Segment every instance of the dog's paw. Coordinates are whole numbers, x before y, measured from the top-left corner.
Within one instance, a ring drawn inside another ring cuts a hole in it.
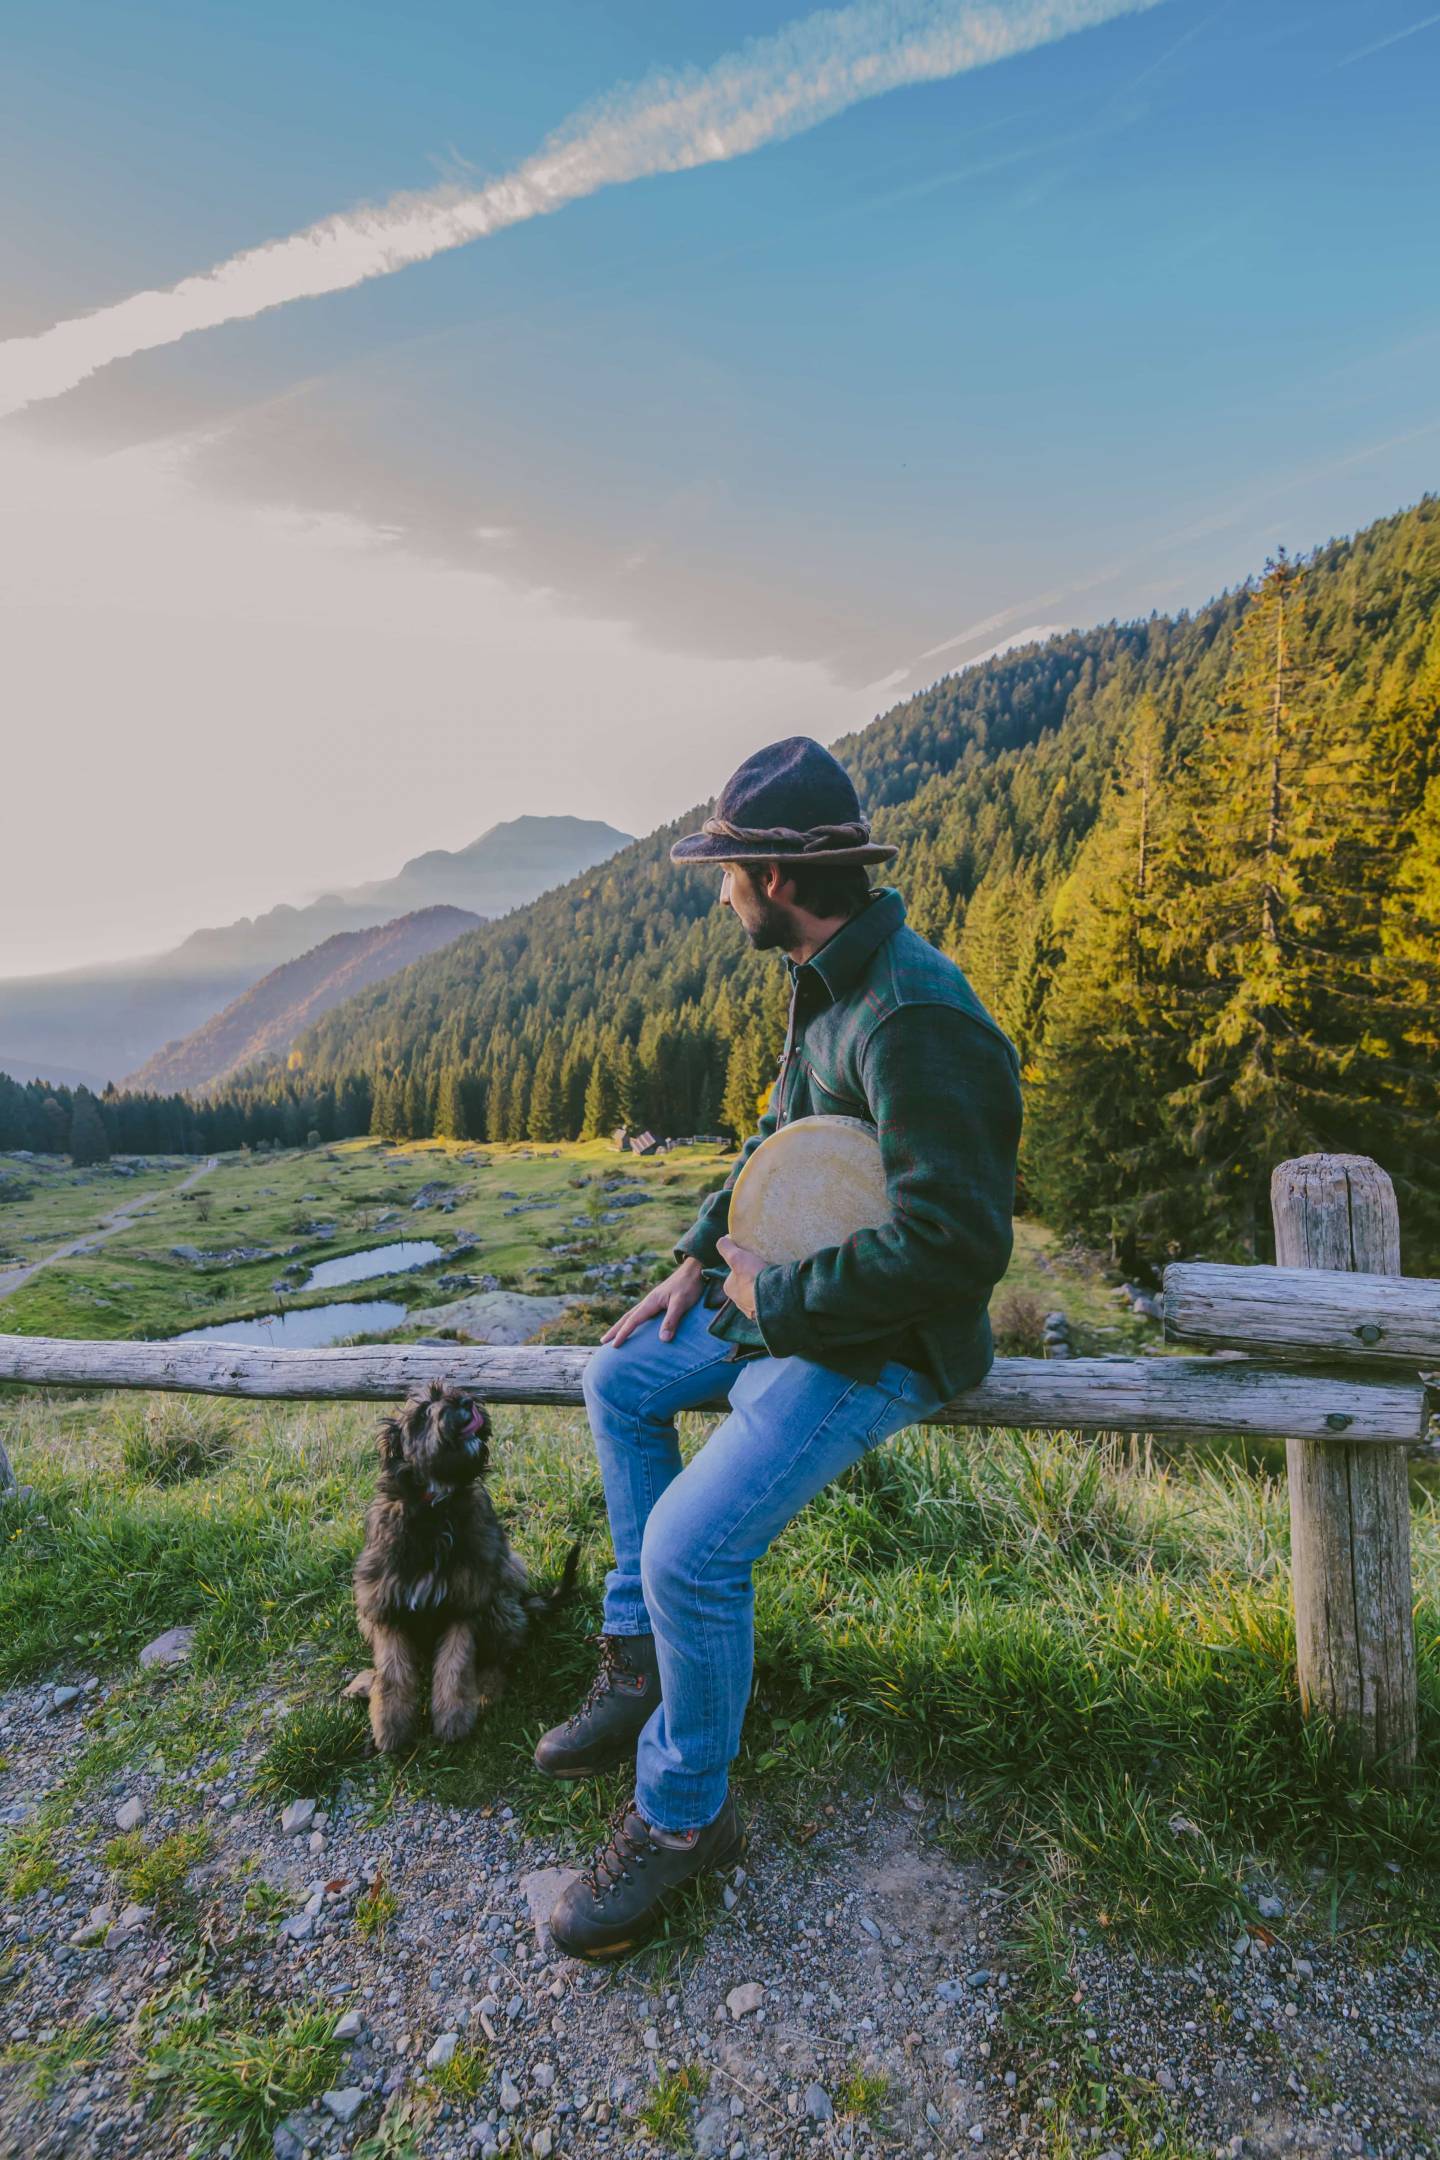
[[[408,1753],[415,1746],[420,1730],[419,1716],[413,1704],[400,1704],[385,1697],[378,1689],[370,1699],[370,1722],[375,1748],[382,1754]]]
[[[491,1666],[483,1669],[477,1676],[476,1683],[477,1693],[476,1714],[483,1714],[493,1709],[500,1701],[505,1691],[506,1677],[504,1670],[498,1666]]]
[[[477,1718],[477,1707],[468,1704],[454,1706],[435,1712],[432,1717],[432,1728],[435,1738],[442,1743],[453,1743],[467,1738],[474,1730]]]
[[[373,1668],[365,1668],[354,1675],[341,1691],[341,1699],[369,1700],[373,1688],[375,1675]]]
[[[412,1752],[419,1738],[419,1727],[416,1721],[385,1723],[377,1728],[372,1728],[374,1751],[385,1755],[408,1754]]]

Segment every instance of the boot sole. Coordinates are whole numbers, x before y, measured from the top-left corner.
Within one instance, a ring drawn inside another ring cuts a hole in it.
[[[572,1949],[557,1941],[555,1945],[565,1955],[586,1963],[602,1963],[621,1958],[645,1948],[653,1940],[670,1901],[688,1887],[688,1883],[678,1885],[655,1911],[651,1924],[642,1931],[618,1943],[598,1945],[583,1949]],[[704,1873],[721,1873],[743,1857],[748,1848],[748,1833],[742,1829],[725,1849],[713,1857]]]
[[[534,1766],[540,1774],[556,1782],[580,1782],[603,1775],[633,1760],[635,1751],[633,1746],[625,1752],[617,1754],[603,1762],[592,1763],[583,1767],[567,1768],[548,1765],[533,1757]]]

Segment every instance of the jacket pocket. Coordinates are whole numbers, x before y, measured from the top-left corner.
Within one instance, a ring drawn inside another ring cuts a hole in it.
[[[828,1079],[807,1059],[803,1063],[814,1114],[845,1115],[873,1125],[868,1106],[865,1101],[846,1088],[842,1083]]]

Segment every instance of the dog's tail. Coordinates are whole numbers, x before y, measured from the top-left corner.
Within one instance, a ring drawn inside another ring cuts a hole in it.
[[[572,1545],[567,1555],[559,1582],[550,1589],[533,1593],[526,1599],[526,1606],[532,1618],[542,1618],[555,1611],[572,1596],[576,1584],[582,1541],[578,1538]]]

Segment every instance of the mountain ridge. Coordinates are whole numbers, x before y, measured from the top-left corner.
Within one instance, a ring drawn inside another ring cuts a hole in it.
[[[369,929],[338,932],[260,979],[196,1030],[167,1044],[121,1083],[125,1089],[156,1092],[210,1090],[239,1068],[285,1055],[302,1029],[346,998],[449,943],[485,919],[469,911],[442,905],[415,912]]]
[[[20,1077],[56,1078],[63,1071],[97,1090],[121,1073],[135,1072],[166,1045],[188,1036],[266,975],[339,933],[372,929],[434,905],[458,906],[484,920],[501,916],[629,844],[630,837],[598,819],[527,815],[495,824],[460,851],[432,850],[409,859],[395,875],[297,905],[283,902],[259,915],[198,929],[166,952],[45,975],[0,980],[0,1040],[8,1052],[5,1069]]]

